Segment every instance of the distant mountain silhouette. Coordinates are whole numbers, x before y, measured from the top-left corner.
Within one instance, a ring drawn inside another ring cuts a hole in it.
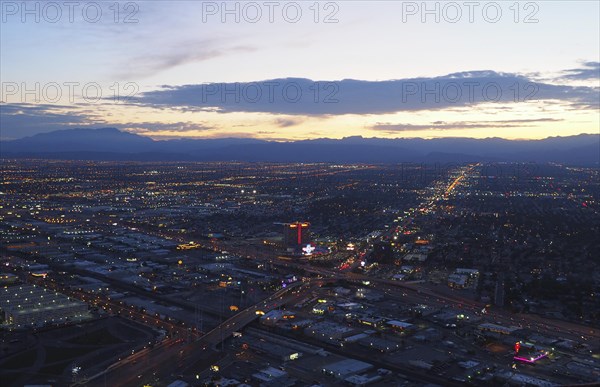
[[[154,146],[155,141],[149,138],[121,131],[115,128],[105,128],[101,129],[69,129],[39,134],[21,139],[2,142],[2,152],[6,151],[8,152],[45,153],[50,152],[54,153],[71,152],[105,152],[128,153],[143,152]]]
[[[159,141],[113,128],[96,129],[71,129],[39,134],[22,139],[0,142],[0,153],[3,158],[20,157],[63,159],[155,161],[234,161],[307,162],[362,162],[369,163],[498,161],[537,162],[554,162],[578,165],[600,165],[600,135],[586,134],[563,137],[551,137],[541,140],[509,140],[498,138],[475,139],[469,138],[440,138],[436,139],[406,138],[395,139],[352,137],[340,139],[319,139],[285,142],[277,142],[254,139],[238,138],[204,139],[183,139]]]

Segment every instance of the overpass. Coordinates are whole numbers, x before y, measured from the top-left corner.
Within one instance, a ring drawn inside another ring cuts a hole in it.
[[[310,288],[301,282],[297,282],[279,290],[263,300],[237,313],[198,339],[190,343],[185,343],[181,340],[170,340],[148,349],[141,353],[132,355],[117,362],[108,367],[103,371],[83,379],[71,386],[127,386],[144,381],[143,375],[169,375],[175,371],[181,373],[199,363],[205,363],[203,369],[218,357],[213,348],[237,331],[242,329],[258,317],[256,311],[261,310],[266,312],[277,308],[296,298],[303,297]],[[304,286],[304,290],[290,297],[289,292],[297,288],[301,290]]]

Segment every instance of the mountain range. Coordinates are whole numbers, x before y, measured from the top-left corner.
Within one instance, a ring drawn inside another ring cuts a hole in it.
[[[470,138],[437,138],[433,139],[411,138],[386,139],[380,138],[347,137],[342,139],[319,139],[279,142],[247,138],[192,139],[157,140],[112,128],[95,129],[69,129],[40,134],[20,139],[0,142],[0,157],[5,158],[39,158],[81,160],[159,161],[256,161],[279,162],[349,162],[382,163],[413,162],[461,162],[468,161],[553,162],[576,165],[596,166],[600,164],[600,134],[584,134],[562,137],[551,137],[539,140],[510,140],[499,138],[474,139]]]

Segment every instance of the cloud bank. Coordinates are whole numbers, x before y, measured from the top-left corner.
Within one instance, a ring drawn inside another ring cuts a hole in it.
[[[599,87],[561,85],[537,82],[522,75],[489,71],[473,71],[450,74],[438,77],[375,81],[365,81],[348,79],[337,81],[315,81],[303,78],[284,78],[242,83],[215,83],[174,86],[163,86],[158,90],[147,92],[131,100],[133,104],[163,108],[180,108],[201,111],[214,111],[222,113],[243,112],[259,112],[277,114],[316,116],[320,115],[369,114],[384,114],[408,111],[437,110],[473,106],[484,103],[506,104],[545,101],[560,101],[579,109],[597,109],[600,104]],[[591,69],[568,69],[568,77],[591,77]]]

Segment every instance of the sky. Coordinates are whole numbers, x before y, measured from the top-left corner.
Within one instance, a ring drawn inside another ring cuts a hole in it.
[[[373,137],[454,137],[532,139],[600,132],[600,1],[477,2],[337,1],[259,1],[255,2],[151,1],[127,1],[24,2],[1,0],[0,5],[0,139],[15,139],[60,129],[80,127],[113,127],[158,139],[188,138],[251,137],[280,141],[314,138]]]

